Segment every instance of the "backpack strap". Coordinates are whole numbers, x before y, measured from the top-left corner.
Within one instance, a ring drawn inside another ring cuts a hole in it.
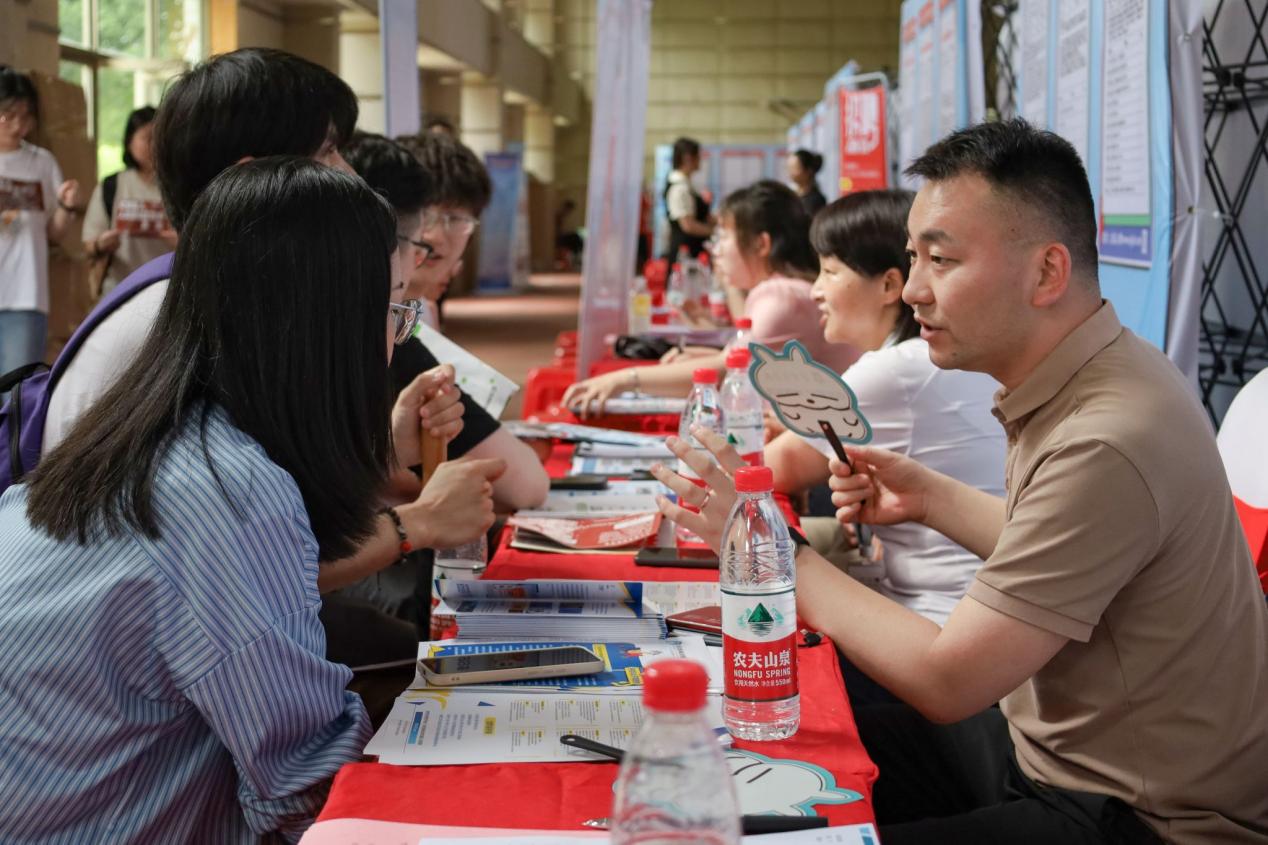
[[[69,365],[83,342],[105,319],[134,296],[150,286],[171,276],[174,253],[168,253],[146,263],[131,273],[104,297],[82,321],[56,359],[50,372],[50,389],[55,386],[61,375]]]
[[[102,200],[108,223],[112,223],[114,203],[117,193],[119,173],[115,173],[105,178],[102,184]]]

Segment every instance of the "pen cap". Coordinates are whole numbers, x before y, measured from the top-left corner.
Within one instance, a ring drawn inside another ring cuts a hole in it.
[[[699,368],[694,370],[692,378],[693,384],[715,384],[717,379],[717,371],[710,368]]]
[[[773,473],[771,467],[761,466],[748,466],[738,468],[734,474],[734,482],[736,491],[740,493],[757,493],[773,491]]]
[[[644,684],[643,697],[644,705],[651,710],[670,712],[694,712],[705,707],[708,678],[705,668],[695,661],[680,659],[665,659],[654,663],[646,669],[643,680]]]

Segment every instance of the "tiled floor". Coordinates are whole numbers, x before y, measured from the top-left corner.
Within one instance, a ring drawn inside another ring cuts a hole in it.
[[[580,296],[580,276],[576,274],[543,274],[531,276],[529,289],[523,293],[505,296],[466,297],[445,301],[443,330],[448,337],[522,386],[530,369],[549,364],[553,356],[556,336],[562,331],[576,329]],[[520,397],[517,393],[502,416],[508,419],[519,418]]]

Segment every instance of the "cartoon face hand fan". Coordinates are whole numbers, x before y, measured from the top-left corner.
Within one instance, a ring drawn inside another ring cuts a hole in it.
[[[812,359],[799,341],[789,341],[780,354],[763,345],[752,342],[749,346],[753,359],[749,372],[750,380],[759,393],[770,402],[781,422],[788,428],[805,437],[825,437],[832,432],[842,440],[863,446],[872,440],[872,428],[859,409],[857,398],[849,386],[833,371]]]

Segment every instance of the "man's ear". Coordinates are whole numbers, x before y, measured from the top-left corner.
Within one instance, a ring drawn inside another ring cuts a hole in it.
[[[1064,244],[1057,242],[1046,244],[1039,258],[1039,281],[1032,293],[1031,303],[1036,307],[1044,308],[1053,306],[1062,300],[1071,282],[1072,262],[1069,250]]]

